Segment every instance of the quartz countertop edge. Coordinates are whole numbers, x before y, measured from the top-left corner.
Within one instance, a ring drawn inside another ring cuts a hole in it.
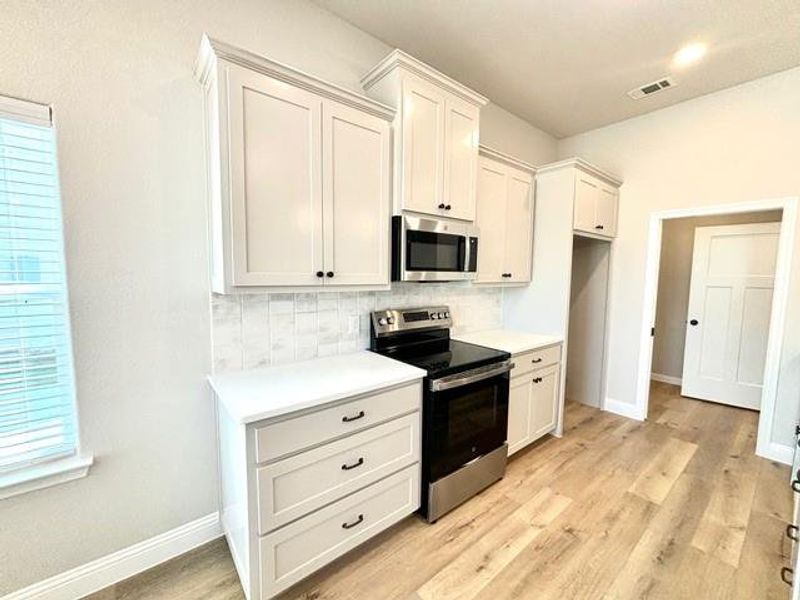
[[[219,399],[233,419],[242,424],[285,416],[297,412],[326,405],[337,401],[420,380],[427,374],[424,370],[369,351],[351,353],[250,370],[209,375],[208,381]]]
[[[563,338],[555,335],[547,335],[503,329],[494,329],[453,335],[459,341],[471,343],[507,352],[513,355],[549,346],[563,342]]]

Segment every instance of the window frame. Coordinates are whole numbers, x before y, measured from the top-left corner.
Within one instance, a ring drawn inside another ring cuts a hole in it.
[[[58,221],[57,226],[60,230],[60,250],[59,257],[64,275],[63,288],[64,310],[64,325],[68,348],[66,355],[67,364],[65,368],[69,374],[70,404],[74,426],[73,450],[68,455],[56,456],[33,461],[28,464],[4,473],[0,473],[0,500],[69,481],[86,476],[94,461],[94,457],[83,449],[80,428],[80,416],[77,396],[74,363],[74,344],[70,311],[69,280],[66,256],[61,177],[59,161],[56,123],[51,106],[8,96],[0,95],[0,117],[37,125],[50,127],[52,131],[55,156],[55,177],[58,197]],[[13,284],[16,288],[23,289],[27,284]],[[41,285],[34,285],[33,288],[41,289]]]

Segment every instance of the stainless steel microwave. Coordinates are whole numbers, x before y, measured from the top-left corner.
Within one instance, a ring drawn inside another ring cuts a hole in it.
[[[392,217],[392,281],[449,281],[473,279],[476,275],[479,232],[477,227],[468,224],[432,218],[414,217],[405,215]]]

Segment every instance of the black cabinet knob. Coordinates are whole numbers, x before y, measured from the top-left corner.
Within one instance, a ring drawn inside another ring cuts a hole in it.
[[[334,276],[334,272],[332,271],[328,271],[326,274],[327,277],[329,278],[333,278]]]
[[[604,229],[604,226],[602,225],[597,225],[596,224],[595,229],[602,230]]]
[[[447,204],[444,208],[446,209],[444,210],[451,210],[451,205]]]
[[[316,274],[317,277],[322,278],[324,276],[324,272],[322,271],[317,271]]]
[[[690,321],[690,325],[695,326],[697,326],[699,323],[700,322],[696,319],[691,319]]]
[[[440,203],[438,206],[439,209],[445,209],[445,207],[446,207],[444,203]]]

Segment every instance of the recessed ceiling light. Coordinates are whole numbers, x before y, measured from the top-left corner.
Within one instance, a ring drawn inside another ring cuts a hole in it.
[[[706,54],[707,48],[706,44],[700,43],[693,43],[685,46],[675,53],[673,60],[673,65],[676,67],[686,67],[698,61]]]

